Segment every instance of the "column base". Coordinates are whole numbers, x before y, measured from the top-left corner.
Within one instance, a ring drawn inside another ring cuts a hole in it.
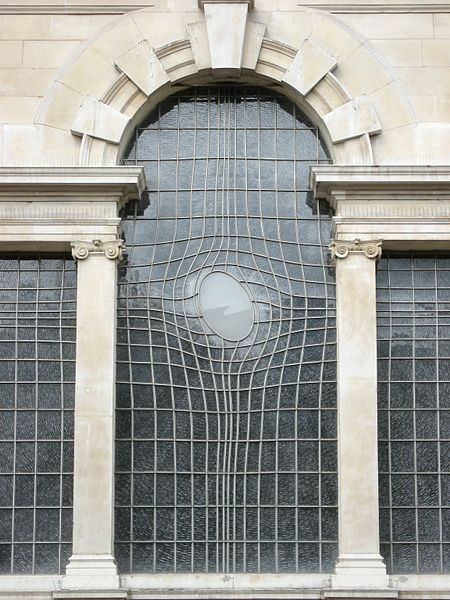
[[[387,591],[389,587],[389,577],[386,571],[386,567],[380,554],[341,554],[338,559],[335,570],[335,574],[332,577],[332,588],[349,589],[356,587],[383,590]]]
[[[87,590],[118,590],[120,587],[120,579],[118,573],[117,566],[112,555],[105,554],[103,555],[93,554],[95,555],[72,555],[66,568],[66,574],[62,580],[62,590],[75,590],[81,588]]]

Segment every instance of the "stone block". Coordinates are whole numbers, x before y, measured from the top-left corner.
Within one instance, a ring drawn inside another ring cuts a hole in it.
[[[0,121],[3,123],[32,123],[41,100],[40,98],[28,97],[0,97]]]
[[[3,39],[0,43],[0,68],[17,68],[22,66],[23,54],[23,42],[19,41],[3,41]]]
[[[450,13],[439,13],[433,15],[434,31],[434,38],[450,38]]]
[[[383,12],[376,14],[351,14],[339,15],[343,22],[351,26],[359,33],[369,39],[415,39],[432,38],[434,34],[433,27],[433,14],[404,13],[392,14],[387,15]]]
[[[163,69],[165,71],[172,82],[197,73],[198,71],[197,67],[189,39],[185,39],[176,41],[161,48],[157,51],[156,55],[160,61]]]
[[[0,96],[17,96],[34,97],[43,96],[52,78],[56,72],[54,69],[49,69],[16,68],[12,69],[0,69]]]
[[[198,71],[212,67],[211,66],[211,60],[209,48],[206,26],[203,20],[198,22],[191,22],[186,24],[186,28],[195,60]]]
[[[267,26],[266,37],[273,40],[283,40],[283,43],[291,46],[296,49],[300,48],[305,39],[309,38],[317,22],[321,19],[317,13],[303,11],[294,13],[280,12],[274,12],[270,16]],[[259,2],[257,2],[257,9],[259,9]]]
[[[397,71],[401,79],[404,83],[409,91],[413,95],[421,95],[425,90],[428,94],[445,95],[450,94],[450,67],[398,67]]]
[[[48,126],[11,124],[3,126],[3,164],[11,166],[61,166],[78,164],[78,160],[80,145],[80,140],[69,133]]]
[[[53,86],[52,93],[49,98],[49,102],[43,105],[39,113],[36,118],[36,122],[68,131],[70,128],[83,100],[83,96],[77,92],[61,83],[56,82]]]
[[[185,27],[185,21],[182,14],[178,13],[165,13],[162,19],[159,14],[157,19],[152,11],[143,10],[131,14],[130,16],[136,25],[142,39],[147,39],[152,47],[157,49],[176,40],[186,39],[187,35]],[[199,21],[201,18],[200,11],[199,13]]]
[[[415,108],[418,120],[422,122],[437,122],[450,123],[450,95],[434,96],[436,95],[419,95],[410,97]]]
[[[114,15],[51,15],[50,35],[52,39],[59,40],[84,40],[99,31],[118,16]]]
[[[337,22],[335,18],[330,15],[322,13],[321,18],[314,29],[311,34],[310,40],[318,45],[336,58],[339,64],[342,62],[360,46],[363,40],[361,36],[354,35],[352,31],[342,27],[341,23]]]
[[[93,46],[89,46],[84,51],[63,73],[59,75],[59,81],[67,86],[84,95],[89,95],[101,97],[118,78],[119,74],[113,65]]]
[[[381,132],[381,126],[377,115],[371,101],[365,96],[361,96],[347,103],[322,117],[327,128],[333,143],[339,142],[359,136],[368,133],[374,134]]]
[[[448,164],[450,160],[450,125],[441,123],[423,123],[416,125],[411,125],[390,130],[379,136],[372,138],[372,146],[374,154],[374,164],[380,164],[402,165],[407,164],[413,165],[418,164],[435,165]]]
[[[1,35],[2,39],[19,40],[39,40],[50,39],[50,27],[51,19],[50,15],[2,15]]]
[[[79,44],[77,41],[29,41],[25,40],[23,51],[23,67],[60,68]]]
[[[306,103],[319,115],[324,115],[339,107],[350,100],[350,97],[346,94],[344,89],[340,85],[332,73],[328,73],[321,81],[317,83],[305,99]]]
[[[147,96],[143,94],[135,84],[125,76],[124,78],[123,84],[117,87],[114,91],[111,98],[108,98],[108,105],[122,112],[122,109],[124,109],[136,95],[143,96],[147,101]]]
[[[432,40],[423,40],[423,66],[450,67],[450,39],[434,39]]]
[[[376,112],[379,116],[383,132],[387,130],[413,123],[416,121],[416,117],[413,106],[405,88],[400,82],[395,81],[374,92],[368,96],[372,102]]]
[[[125,73],[132,82],[148,96],[154,91],[169,81],[169,78],[163,68],[153,49],[149,46],[148,41],[144,40],[117,58],[115,62],[116,66],[121,72]]]
[[[186,11],[199,12],[198,4],[197,0],[167,0],[168,9],[175,12],[178,11]]]
[[[354,97],[369,93],[381,88],[392,81],[392,74],[386,71],[385,66],[375,56],[372,50],[364,44],[360,46],[342,62],[339,62],[335,75],[340,82],[349,90],[350,94]]]
[[[247,12],[248,12],[248,4],[205,4],[204,8],[206,25],[211,59],[211,65],[213,72],[221,72],[234,73],[239,72],[241,68]]]
[[[343,143],[337,144],[332,147],[331,154],[335,164],[348,165],[364,165],[373,164],[373,156],[371,148],[371,141],[368,134],[365,134],[361,136],[347,140]]]
[[[242,60],[242,68],[254,70],[258,61],[262,43],[266,29],[266,24],[252,21],[247,21],[244,42],[244,46]]]
[[[143,92],[139,92],[124,106],[122,112],[126,115],[130,117],[130,119],[134,117],[138,111],[148,100],[147,96]]]
[[[79,135],[87,134],[114,143],[119,143],[126,125],[130,119],[124,114],[92,97],[87,96],[85,99],[76,116],[71,128],[72,132]]]
[[[422,40],[375,40],[373,44],[393,66],[420,66],[422,63]]]
[[[91,46],[101,54],[112,64],[114,64],[115,59],[132,48],[144,38],[129,15],[126,15],[111,27],[107,27],[95,40]]]
[[[89,36],[90,23],[93,18],[89,15],[52,15],[50,25],[50,34],[52,39],[59,40],[84,40]]]
[[[256,69],[257,73],[270,78],[281,81],[284,74],[291,64],[296,55],[296,51],[292,48],[271,40],[264,39],[262,43],[259,57]]]
[[[287,70],[282,79],[286,83],[305,96],[320,80],[324,78],[326,74],[337,66],[337,62],[335,58],[319,46],[306,39],[293,61]]]

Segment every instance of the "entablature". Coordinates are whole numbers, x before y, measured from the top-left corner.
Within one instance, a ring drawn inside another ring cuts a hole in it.
[[[2,250],[19,249],[24,250],[23,243],[27,244],[27,249],[62,249],[69,250],[71,241],[97,239],[105,241],[116,240],[120,235],[120,222],[119,211],[128,201],[140,198],[145,186],[145,176],[141,167],[119,167],[13,167],[0,169],[0,241]]]
[[[437,249],[450,247],[450,166],[338,166],[312,166],[310,182],[315,197],[326,199],[334,211],[334,237],[344,240],[351,240],[357,238],[363,240],[380,239],[383,243],[383,248],[414,249]]]

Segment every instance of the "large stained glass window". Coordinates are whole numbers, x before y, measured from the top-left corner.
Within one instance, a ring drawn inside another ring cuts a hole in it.
[[[328,208],[313,201],[308,190],[309,166],[329,160],[317,131],[290,101],[262,89],[218,87],[184,91],[164,101],[137,132],[124,163],[144,165],[148,184],[147,200],[124,217],[123,228],[128,254],[119,276],[117,361],[116,554],[122,572],[328,572],[333,569],[337,545],[335,294],[334,272],[326,265],[331,224]]]
[[[385,254],[379,265],[377,281],[379,396],[379,450],[381,526],[381,549],[389,571],[393,573],[450,573],[450,257],[441,255]]]
[[[71,552],[72,530],[73,434],[75,364],[76,272],[72,257],[22,254],[13,256],[0,255],[0,574],[54,574],[63,572]]]

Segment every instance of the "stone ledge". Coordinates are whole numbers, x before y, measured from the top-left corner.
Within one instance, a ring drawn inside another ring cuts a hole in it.
[[[125,600],[128,598],[128,594],[126,590],[107,590],[101,591],[91,590],[75,591],[69,590],[67,591],[59,591],[53,593],[53,599],[56,600]]]
[[[49,196],[59,196],[61,202],[61,195],[72,192],[78,197],[84,194],[104,194],[113,191],[120,194],[128,199],[135,199],[140,197],[146,186],[145,176],[142,167],[117,166],[109,167],[77,167],[0,167],[0,193],[2,201],[11,200],[17,202],[17,195],[34,195],[39,202],[44,201],[43,192],[48,191]],[[42,192],[41,196],[35,196],[37,191]]]
[[[323,593],[322,600],[346,600],[350,599],[365,600],[380,600],[384,599],[393,600],[398,598],[398,591],[391,589],[379,589],[381,590],[373,589],[360,589],[348,588],[350,589],[334,590],[328,590]]]
[[[450,191],[450,166],[410,166],[406,165],[394,166],[373,166],[359,165],[349,166],[328,165],[324,166],[312,166],[310,177],[310,185],[316,197],[326,198],[333,191],[343,190],[347,191],[356,189],[371,190],[395,189],[397,192],[399,188],[418,191],[429,192],[433,189],[446,189]]]
[[[220,4],[224,5],[229,4],[247,4],[250,10],[254,8],[254,0],[198,0],[198,4],[199,8],[203,10],[206,3],[207,4]]]

